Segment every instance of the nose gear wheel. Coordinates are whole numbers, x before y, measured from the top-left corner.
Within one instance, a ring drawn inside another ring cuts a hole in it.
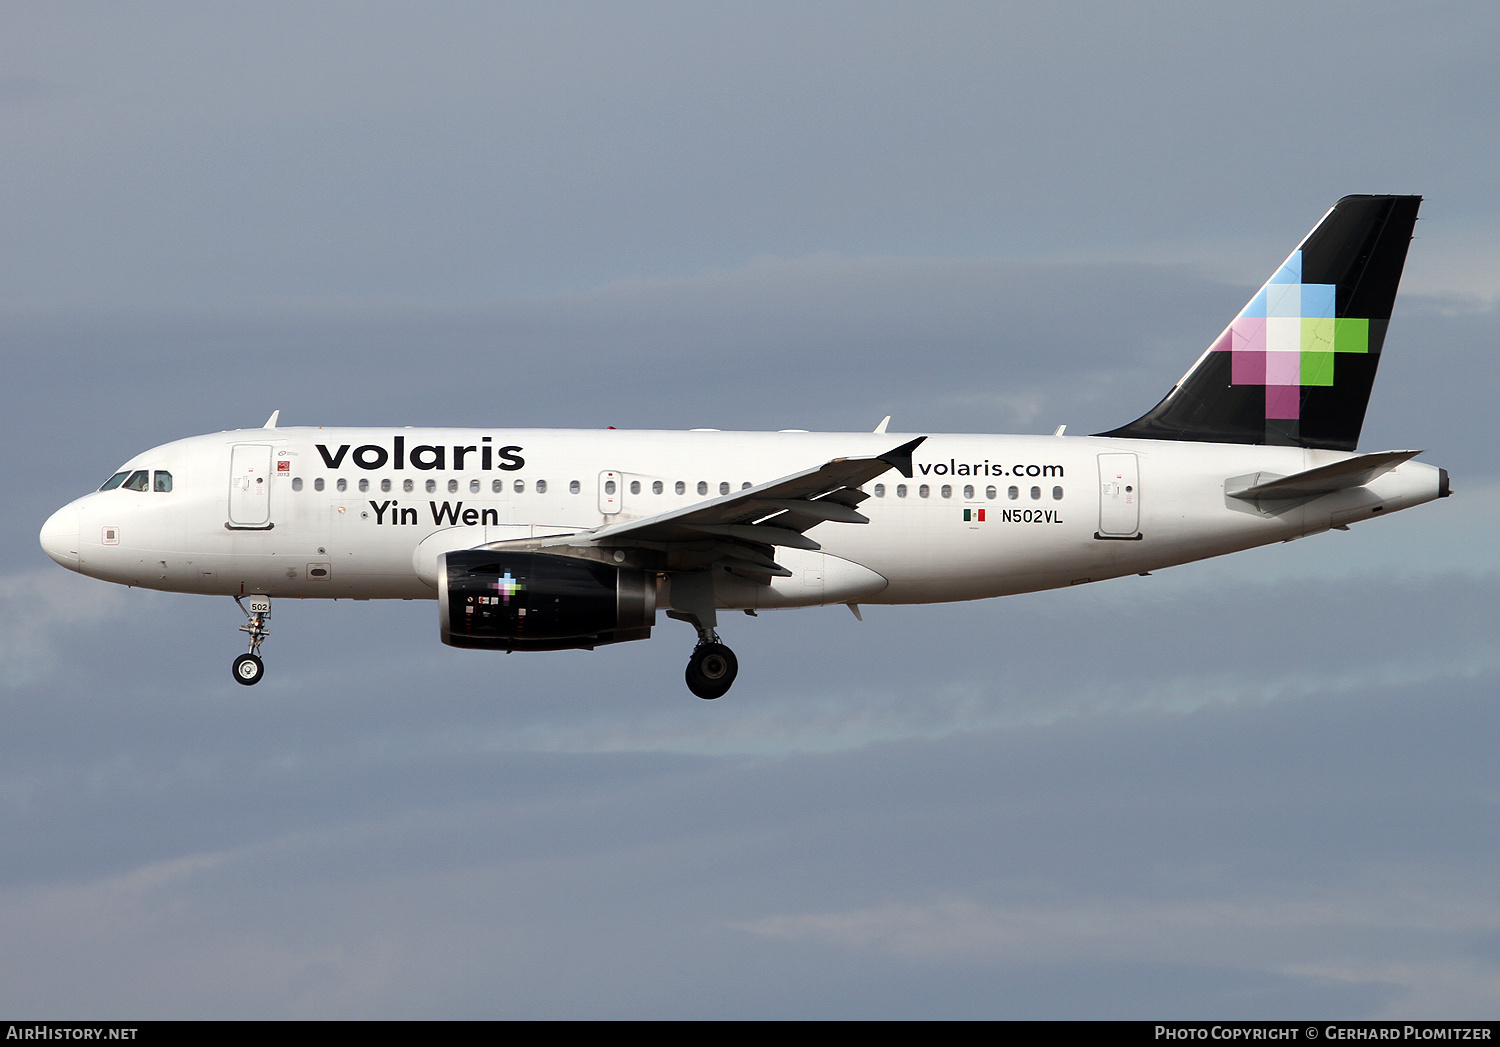
[[[258,682],[264,674],[264,666],[262,660],[256,655],[247,653],[241,655],[235,659],[232,670],[235,680],[239,683],[245,685],[252,685]]]

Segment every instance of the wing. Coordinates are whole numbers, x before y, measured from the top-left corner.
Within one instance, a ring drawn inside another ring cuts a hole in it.
[[[816,551],[822,546],[804,533],[822,522],[865,524],[869,520],[855,508],[868,496],[857,488],[894,467],[908,478],[912,475],[912,452],[926,439],[924,435],[878,456],[842,458],[756,486],[659,515],[555,539],[543,544],[624,548],[645,548],[675,554],[672,569],[686,569],[718,562],[741,574],[755,577],[788,576],[792,573],[775,563],[773,552],[776,545]]]

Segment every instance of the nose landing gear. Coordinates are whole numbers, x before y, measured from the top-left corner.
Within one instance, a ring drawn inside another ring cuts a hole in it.
[[[271,599],[265,596],[253,596],[243,598],[236,596],[235,600],[249,621],[239,628],[250,636],[250,651],[234,659],[232,674],[237,683],[249,686],[258,683],[264,675],[264,664],[258,653],[259,647],[269,634],[265,624],[271,613]]]

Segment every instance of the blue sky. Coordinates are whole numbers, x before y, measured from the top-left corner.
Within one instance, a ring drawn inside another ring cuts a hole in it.
[[[1480,4],[1146,5],[750,5],[11,5],[0,49],[0,334],[13,484],[0,509],[0,1003],[8,1013],[78,1017],[882,1017],[1491,1017],[1500,989],[1494,624],[1500,487],[1490,434],[1500,291],[1495,12]],[[442,647],[433,604],[277,604],[264,684],[247,690],[228,678],[240,617],[229,601],[117,589],[55,568],[35,544],[40,521],[140,450],[184,435],[259,424],[440,424],[866,430],[891,413],[893,431],[1093,432],[1129,421],[1155,402],[1336,198],[1362,191],[1426,196],[1361,447],[1417,447],[1453,473],[1455,497],[1346,532],[1075,590],[956,606],[782,611],[728,626],[742,676],[724,701],[692,700],[680,681],[690,630],[665,621],[651,641],[591,653],[497,656]]]

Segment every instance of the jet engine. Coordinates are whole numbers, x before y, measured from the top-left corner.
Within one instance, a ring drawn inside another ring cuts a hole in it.
[[[648,638],[655,620],[656,576],[651,572],[581,558],[545,553],[472,549],[445,553],[438,559],[439,605],[442,642],[455,647],[506,650],[590,649],[606,644]]]

